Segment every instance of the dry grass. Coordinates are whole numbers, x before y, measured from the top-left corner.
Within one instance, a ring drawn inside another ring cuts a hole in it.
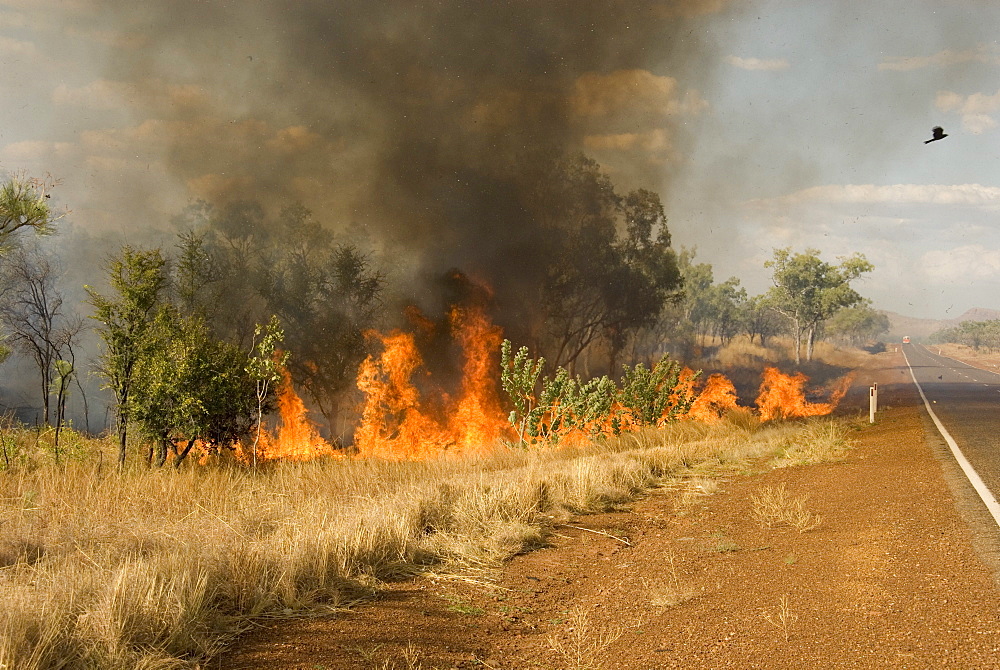
[[[843,461],[849,451],[849,447],[841,427],[831,422],[815,422],[806,425],[805,430],[793,436],[782,446],[771,462],[771,467],[783,467]]]
[[[514,553],[542,542],[548,529],[574,514],[607,510],[668,479],[684,476],[706,488],[711,477],[777,452],[785,445],[816,429],[816,422],[744,427],[729,422],[715,427],[685,422],[666,430],[648,431],[574,449],[502,450],[486,457],[401,463],[343,460],[279,465],[255,471],[224,466],[162,471],[138,467],[119,473],[97,454],[111,444],[80,444],[75,457],[43,465],[29,455],[0,472],[0,668],[21,670],[49,668],[194,668],[255,618],[343,607],[368,596],[385,580],[432,569],[490,570]],[[45,449],[43,438],[8,434],[8,452]],[[393,660],[413,668],[414,658]]]
[[[775,487],[767,486],[762,487],[759,493],[751,495],[752,513],[755,519],[764,527],[770,528],[776,525],[785,525],[793,528],[801,533],[814,529],[822,523],[822,516],[809,512],[806,508],[807,496],[790,498],[783,483]]]
[[[782,631],[785,643],[787,643],[789,639],[792,626],[798,621],[798,615],[791,611],[789,604],[787,595],[783,595],[780,600],[779,606],[777,611],[766,614],[764,618],[770,624],[778,628]]]
[[[670,608],[688,601],[698,596],[699,592],[683,580],[682,580],[676,565],[676,558],[673,552],[669,551],[666,557],[666,574],[664,579],[651,584],[644,584],[650,603],[654,606],[660,608]]]
[[[567,621],[567,626],[564,632],[550,634],[547,639],[550,648],[561,662],[558,667],[568,670],[600,670],[602,657],[609,647],[615,643],[624,633],[624,628],[603,629],[592,625],[586,610],[578,607],[572,610]]]

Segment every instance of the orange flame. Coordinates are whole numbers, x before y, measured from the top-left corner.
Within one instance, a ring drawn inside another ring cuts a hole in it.
[[[392,459],[417,459],[446,453],[467,453],[486,450],[498,439],[508,435],[510,428],[504,417],[496,390],[496,357],[502,335],[500,329],[491,323],[481,308],[453,308],[450,315],[451,328],[463,351],[463,378],[458,403],[448,403],[446,398],[444,416],[438,420],[426,406],[411,378],[424,365],[412,334],[396,330],[386,335],[372,332],[368,335],[378,338],[385,349],[377,359],[370,356],[360,365],[357,386],[366,396],[360,423],[355,432],[354,443],[359,456]]]
[[[261,430],[260,437],[256,447],[258,461],[276,460],[303,461],[338,455],[334,447],[320,436],[314,423],[310,420],[304,403],[295,391],[288,371],[282,369],[283,381],[277,390],[280,421],[274,434],[266,429]],[[254,432],[248,440],[247,444],[238,443],[236,454],[241,461],[251,462],[253,458],[253,442],[256,436]]]
[[[772,367],[767,367],[764,372],[759,394],[756,403],[761,421],[767,421],[779,418],[789,418],[827,415],[833,411],[849,387],[851,379],[850,375],[843,377],[832,394],[829,402],[821,403],[811,403],[806,399],[803,389],[808,379],[803,373],[787,375]]]
[[[722,374],[716,373],[708,377],[702,390],[692,404],[687,417],[707,423],[719,423],[726,412],[737,408],[738,399],[735,387],[729,379]]]
[[[465,452],[484,450],[500,438],[506,435],[510,428],[503,412],[496,388],[497,363],[496,359],[502,340],[502,330],[489,321],[482,309],[454,307],[450,314],[450,323],[463,350],[464,358],[461,396],[451,419],[451,431],[459,448]]]

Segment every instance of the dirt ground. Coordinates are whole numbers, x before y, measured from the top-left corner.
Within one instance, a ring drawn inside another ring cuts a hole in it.
[[[681,500],[678,490],[659,490],[615,513],[582,517],[556,529],[548,547],[518,557],[492,575],[430,576],[390,586],[371,604],[332,617],[268,623],[251,632],[208,667],[229,669],[466,668],[527,669],[595,668],[641,670],[664,668],[1000,668],[1000,588],[996,579],[999,535],[960,479],[926,420],[899,354],[880,354],[879,365],[857,376],[861,389],[878,380],[883,411],[874,427],[861,423],[852,436],[853,448],[842,462],[737,474],[720,482],[717,490]],[[781,484],[791,497],[808,496],[806,508],[822,518],[817,527],[802,533],[788,526],[761,527],[752,514],[752,497]],[[858,392],[843,411],[867,418],[867,392]]]

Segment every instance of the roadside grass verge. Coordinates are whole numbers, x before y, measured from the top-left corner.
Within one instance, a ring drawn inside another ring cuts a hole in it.
[[[66,459],[59,465],[9,467],[0,473],[0,668],[194,668],[257,618],[299,615],[348,606],[371,595],[380,583],[432,569],[457,571],[493,568],[512,555],[543,543],[549,528],[575,514],[609,510],[664,482],[693,478],[703,489],[711,478],[787,452],[791,445],[825,439],[842,440],[842,430],[831,418],[761,425],[739,413],[717,426],[688,422],[573,448],[526,450],[498,448],[490,456],[408,462],[345,459],[299,464],[275,464],[255,471],[233,466],[194,467],[165,471],[136,467],[120,473],[95,459]]]

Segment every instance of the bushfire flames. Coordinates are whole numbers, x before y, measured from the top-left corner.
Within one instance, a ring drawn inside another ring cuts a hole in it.
[[[515,431],[506,418],[497,390],[498,353],[503,334],[480,307],[453,307],[448,320],[452,338],[462,351],[462,378],[455,398],[443,392],[434,399],[423,398],[417,381],[428,374],[414,333],[397,330],[383,334],[374,331],[366,334],[382,345],[381,355],[368,357],[360,366],[356,384],[365,397],[354,438],[355,457],[397,460],[415,460],[439,456],[484,453],[503,440],[515,439]],[[279,394],[280,421],[274,433],[264,431],[257,447],[257,459],[302,461],[327,456],[343,457],[343,453],[322,438],[295,390],[287,372]],[[762,421],[831,414],[848,388],[851,379],[845,377],[827,402],[808,402],[804,388],[809,379],[801,373],[789,375],[771,367],[765,369],[756,402],[757,414]],[[721,422],[727,413],[739,407],[736,387],[726,376],[716,373],[699,383],[692,372],[686,369],[678,383],[680,392],[694,398],[685,419],[711,423]],[[426,330],[431,322],[416,313],[410,319]],[[243,456],[249,458],[249,447],[243,447]]]
[[[761,421],[768,421],[776,419],[826,415],[832,412],[849,388],[851,376],[844,377],[827,403],[811,403],[806,400],[804,388],[809,379],[802,373],[787,376],[771,366],[764,370],[762,383],[756,403]]]
[[[461,346],[463,357],[461,389],[456,403],[444,398],[443,411],[433,412],[422,399],[412,380],[413,374],[424,365],[412,333],[394,331],[387,335],[371,333],[385,348],[377,359],[370,356],[361,364],[357,385],[366,395],[360,423],[355,432],[354,445],[359,456],[392,459],[415,459],[443,453],[460,454],[479,452],[490,448],[498,439],[510,437],[512,429],[504,417],[496,386],[497,358],[502,336],[501,330],[490,322],[481,308],[452,308],[449,321],[454,338]]]

